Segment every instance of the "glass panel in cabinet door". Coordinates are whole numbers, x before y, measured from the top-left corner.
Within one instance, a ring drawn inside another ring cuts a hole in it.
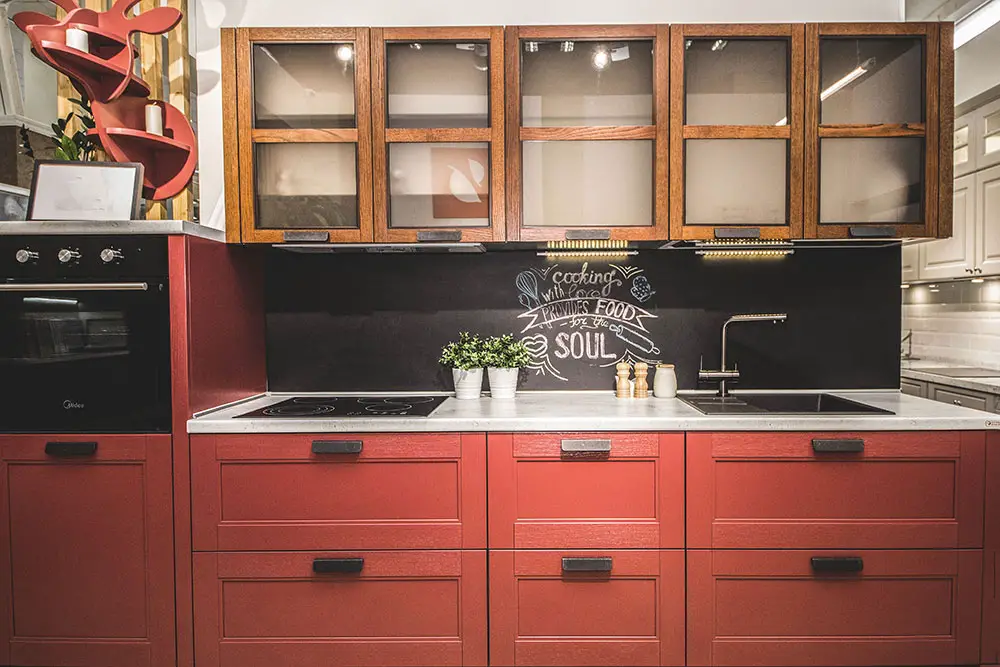
[[[917,223],[923,222],[924,176],[924,139],[917,137],[898,138],[850,138],[822,139],[820,143],[820,222],[828,224],[877,223],[890,224]]]
[[[356,127],[355,111],[355,60],[354,45],[350,43],[280,43],[276,44],[254,44],[252,53],[253,71],[254,127],[265,129],[335,129]]]
[[[356,144],[351,143],[275,143],[255,145],[255,162],[257,227],[264,229],[297,229],[358,228]]]
[[[986,116],[984,120],[984,155],[991,155],[1000,151],[1000,110]]]
[[[789,74],[789,41],[785,39],[699,39],[688,39],[685,44],[685,85],[686,125],[787,125]]]
[[[395,42],[386,44],[387,90],[387,125],[391,128],[481,128],[489,126],[489,44],[485,42]]]
[[[636,227],[653,225],[653,141],[525,141],[522,145],[523,226],[528,227],[579,227],[583,226],[606,227]]]
[[[954,148],[953,163],[955,168],[968,162],[970,158],[970,127],[966,125],[955,128],[953,142]]]
[[[820,44],[821,124],[885,124],[918,123],[924,121],[924,59],[922,38],[888,37],[884,38],[821,38]]]
[[[788,142],[782,139],[766,140],[686,140],[685,145],[686,166],[685,173],[685,225],[749,225],[756,226],[788,224]]]
[[[490,156],[488,143],[389,143],[388,162],[389,192],[389,226],[393,228],[424,228],[487,227],[490,223]]]
[[[547,41],[521,40],[521,59],[522,125],[528,127],[577,126],[636,126],[651,125],[653,117],[653,42],[649,40],[615,41]]]

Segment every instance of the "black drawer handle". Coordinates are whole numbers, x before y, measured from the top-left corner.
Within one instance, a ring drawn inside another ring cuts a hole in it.
[[[462,234],[461,230],[430,230],[426,231],[417,231],[417,242],[461,242],[462,238]]]
[[[562,557],[562,572],[611,572],[613,562],[611,557]]]
[[[313,560],[313,572],[319,574],[344,573],[358,573],[362,572],[364,564],[364,558],[319,558]]]
[[[811,557],[811,566],[814,572],[821,573],[859,573],[863,571],[864,567],[863,559],[860,557]]]
[[[860,439],[812,439],[812,448],[815,453],[863,453],[865,448],[864,440]]]
[[[865,238],[870,239],[895,238],[895,228],[887,226],[851,226],[849,229],[849,236],[852,238]]]
[[[96,454],[98,442],[47,442],[45,446],[45,454],[54,457],[77,457],[92,456]]]
[[[312,442],[312,446],[311,450],[313,454],[360,454],[363,449],[363,441],[359,440],[317,440]]]
[[[567,240],[611,240],[611,229],[575,229],[565,231],[564,238]]]
[[[561,452],[566,453],[610,453],[612,450],[612,441],[609,439],[563,439],[561,442]]]

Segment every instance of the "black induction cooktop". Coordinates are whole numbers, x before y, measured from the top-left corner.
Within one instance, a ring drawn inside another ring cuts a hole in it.
[[[428,417],[448,396],[391,396],[345,397],[314,396],[291,398],[269,406],[240,415],[239,418],[349,418],[359,417],[390,416]]]

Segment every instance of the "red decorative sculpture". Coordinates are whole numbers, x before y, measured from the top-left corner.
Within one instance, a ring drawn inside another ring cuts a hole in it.
[[[16,14],[12,20],[30,39],[33,53],[45,63],[69,77],[74,86],[91,100],[96,129],[92,131],[110,157],[119,162],[141,162],[144,166],[144,198],[157,200],[173,197],[184,189],[194,173],[197,161],[196,140],[190,124],[181,111],[168,103],[150,98],[149,85],[132,71],[138,54],[130,39],[134,33],[161,34],[173,29],[183,17],[176,8],[160,7],[130,18],[131,9],[141,0],[117,0],[109,10],[100,12],[77,6],[75,0],[50,0],[68,13],[61,21],[37,12],[26,11]],[[163,135],[146,131],[145,107],[153,103],[161,109]],[[84,51],[67,44],[67,32],[70,28],[87,33],[88,50]]]

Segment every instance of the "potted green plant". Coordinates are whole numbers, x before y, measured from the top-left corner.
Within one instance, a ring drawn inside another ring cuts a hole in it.
[[[439,363],[452,368],[456,395],[456,399],[476,399],[480,398],[483,382],[483,353],[484,343],[478,335],[473,335],[468,332],[461,332],[457,341],[450,342],[443,347]]]
[[[515,339],[511,334],[491,337],[485,341],[482,361],[488,368],[490,391],[492,398],[515,398],[519,370],[527,366],[532,361],[532,355],[523,342]]]

